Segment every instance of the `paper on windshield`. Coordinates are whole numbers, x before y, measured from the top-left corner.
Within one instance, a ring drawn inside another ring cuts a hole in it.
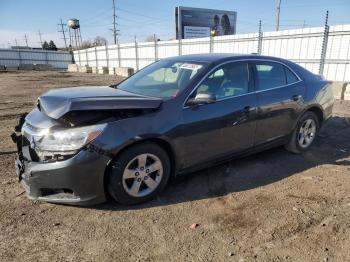
[[[199,70],[202,66],[202,65],[190,63],[185,63],[183,64],[178,68],[192,70]]]

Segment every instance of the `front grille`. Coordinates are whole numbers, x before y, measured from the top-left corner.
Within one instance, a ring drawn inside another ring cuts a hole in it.
[[[24,158],[30,161],[37,162],[40,160],[37,154],[33,148],[31,148],[30,143],[30,141],[26,138],[28,137],[22,136],[22,153]],[[27,149],[29,150],[26,150]]]
[[[39,111],[41,111],[41,107],[40,100],[38,100],[37,103],[37,107]]]

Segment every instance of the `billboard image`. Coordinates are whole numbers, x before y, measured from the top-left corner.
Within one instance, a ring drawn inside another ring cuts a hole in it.
[[[184,39],[206,37],[212,36],[231,35],[236,33],[236,25],[237,13],[234,11],[219,10],[211,9],[194,8],[188,7],[176,7],[175,10],[176,35],[176,39]]]

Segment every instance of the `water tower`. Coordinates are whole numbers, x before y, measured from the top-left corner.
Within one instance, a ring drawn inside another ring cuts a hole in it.
[[[81,45],[82,41],[81,33],[80,28],[79,20],[74,18],[70,19],[69,19],[67,23],[69,29],[70,45],[71,47],[75,46],[77,48]]]

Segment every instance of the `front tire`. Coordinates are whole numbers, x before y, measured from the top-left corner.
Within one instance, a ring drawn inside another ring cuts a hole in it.
[[[320,125],[318,117],[311,111],[307,111],[299,120],[295,128],[289,141],[285,146],[287,150],[294,153],[299,154],[306,151],[310,149],[316,138],[318,134]]]
[[[152,199],[158,195],[165,187],[169,179],[171,168],[169,157],[165,150],[156,144],[146,142],[148,143],[138,144],[127,149],[112,163],[108,176],[108,190],[111,196],[119,203],[126,205],[138,204]]]

